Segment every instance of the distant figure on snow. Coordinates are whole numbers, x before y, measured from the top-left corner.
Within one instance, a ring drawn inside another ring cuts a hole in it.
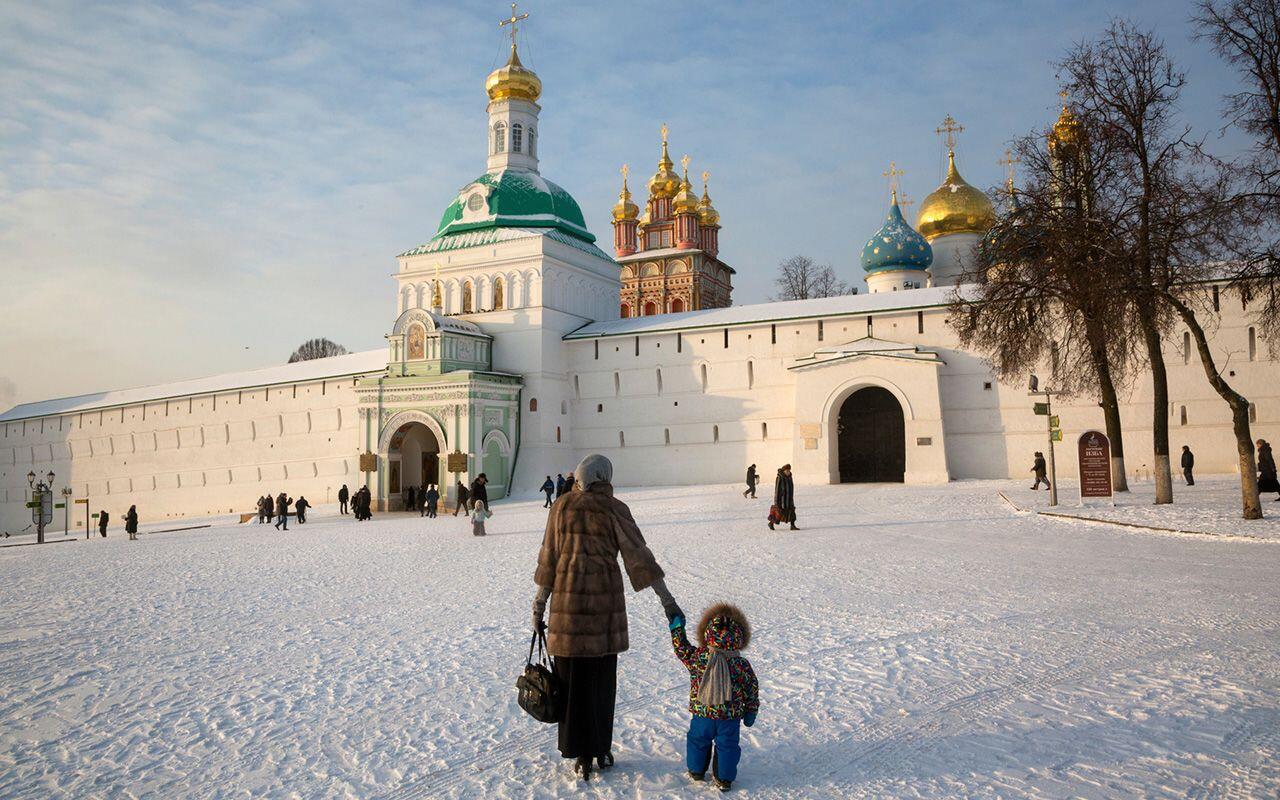
[[[574,472],[570,472],[570,474],[566,477],[564,491],[567,494],[573,491],[577,481]]]
[[[471,489],[471,504],[483,502],[487,508],[489,504],[489,499],[487,493],[487,485],[488,481],[486,473],[480,473],[472,484]]]
[[[417,507],[417,493],[415,487],[409,486],[406,491],[405,502],[405,511],[411,511]]]
[[[746,484],[747,488],[743,493],[744,498],[756,498],[756,486],[758,482],[757,468],[755,464],[749,466],[746,475]]]
[[[1047,472],[1045,459],[1042,452],[1036,451],[1034,454],[1034,458],[1032,470],[1035,476],[1036,480],[1031,489],[1036,491],[1042,481],[1047,491],[1050,487]]]
[[[264,524],[266,521],[266,496],[260,496],[257,501],[256,508],[258,516],[258,524]]]
[[[348,487],[344,483],[338,492],[337,498],[340,506],[340,513],[345,515],[349,513],[348,504],[349,503],[350,495]]]
[[[460,478],[457,482],[456,491],[457,504],[453,515],[456,517],[460,511],[465,515],[468,509],[469,491],[463,482]]]
[[[267,521],[268,524],[272,523],[275,513],[274,501],[271,495],[265,495],[265,506]]]
[[[304,496],[300,496],[294,505],[297,516],[297,522],[303,525],[306,521],[306,510],[311,506]]]
[[[548,474],[544,483],[541,487],[541,491],[545,493],[546,497],[546,501],[544,504],[544,508],[550,507],[553,503],[553,494],[555,491],[556,487]]]
[[[138,517],[136,505],[131,505],[125,516],[125,530],[130,540],[137,540],[138,526]]]
[[[749,645],[750,627],[743,613],[734,606],[721,603],[705,611],[697,629],[699,646],[695,648],[687,638],[685,620],[679,614],[670,622],[671,638],[675,654],[690,673],[689,710],[692,716],[686,738],[686,764],[689,776],[695,781],[703,781],[710,766],[715,783],[721,791],[728,791],[736,777],[741,751],[739,742],[740,724],[753,727],[759,709],[758,682],[750,663],[738,653]]]
[[[1181,464],[1186,485],[1193,486],[1195,482],[1193,477],[1194,455],[1188,445],[1182,445]]]
[[[107,528],[110,515],[104,509],[99,511],[98,525],[101,538],[107,538]]]
[[[1258,482],[1259,492],[1276,492],[1280,494],[1280,483],[1277,479],[1277,467],[1270,443],[1259,438],[1256,443],[1258,449],[1257,456],[1257,461],[1259,473]],[[1280,501],[1280,495],[1275,500]]]
[[[791,530],[798,530],[796,524],[796,510],[794,494],[794,485],[790,464],[786,464],[778,470],[775,482],[775,492],[768,525],[771,530],[775,530],[775,523],[779,524],[784,522],[789,523]]]
[[[485,521],[491,515],[488,511],[486,502],[482,500],[473,500],[473,506],[471,514],[473,533],[474,536],[486,536]]]
[[[555,484],[555,498],[558,499],[565,493],[565,479],[562,473],[558,473]]]
[[[355,515],[357,520],[366,521],[372,519],[371,508],[371,494],[366,486],[363,486],[357,493],[355,500]]]
[[[283,524],[283,530],[288,530],[287,524],[288,516],[288,507],[293,501],[289,498],[285,492],[281,492],[277,497],[275,501],[277,520],[274,526],[279,530]]]
[[[435,484],[431,484],[428,488],[424,495],[425,499],[425,515],[429,518],[436,518],[440,494]]]

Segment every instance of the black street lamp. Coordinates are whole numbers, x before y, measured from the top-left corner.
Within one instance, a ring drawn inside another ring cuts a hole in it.
[[[56,476],[51,469],[45,477],[47,481],[36,482],[37,477],[33,470],[27,474],[28,481],[32,491],[33,520],[37,528],[37,543],[44,543],[44,535],[45,525],[52,519],[45,519],[45,502],[47,496],[51,513],[52,507],[53,483]]]

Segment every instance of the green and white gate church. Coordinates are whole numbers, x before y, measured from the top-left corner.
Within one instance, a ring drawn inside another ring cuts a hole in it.
[[[538,169],[540,79],[521,64],[513,38],[508,62],[488,76],[487,170],[461,189],[444,213],[435,236],[428,243],[398,256],[397,318],[389,334],[387,375],[360,379],[356,387],[363,449],[362,476],[381,509],[399,509],[404,488],[436,483],[452,498],[455,478],[468,481],[485,472],[493,499],[506,494],[521,461],[529,472],[563,472],[573,466],[570,445],[551,414],[537,415],[537,403],[564,412],[570,397],[564,361],[564,335],[589,322],[617,318],[620,282],[617,263],[596,246],[577,203],[565,190],[541,176]],[[466,460],[465,473],[449,473],[449,453]],[[521,432],[523,403],[529,406],[523,424],[535,427]]]

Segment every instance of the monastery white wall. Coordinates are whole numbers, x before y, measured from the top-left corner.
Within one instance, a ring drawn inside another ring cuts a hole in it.
[[[130,505],[136,504],[143,523],[194,515],[253,511],[258,496],[286,491],[294,498],[304,494],[313,505],[335,502],[338,489],[345,482],[354,490],[359,479],[357,457],[362,450],[352,377],[346,377],[197,395],[0,423],[0,530],[15,532],[30,525],[30,511],[25,508],[28,472],[55,472],[55,491],[69,485],[75,498],[88,497],[91,512],[107,509],[115,529]],[[71,507],[71,528],[83,532],[84,506]],[[59,510],[51,529],[61,530],[63,519]]]
[[[1033,414],[1024,379],[1002,386],[980,358],[959,348],[944,306],[829,317],[572,340],[566,343],[572,399],[573,445],[577,453],[602,452],[614,460],[620,485],[738,481],[753,461],[767,478],[781,463],[795,463],[800,481],[829,482],[829,469],[798,468],[811,462],[800,448],[800,424],[819,424],[822,434],[818,449],[825,454],[832,432],[825,419],[797,417],[797,406],[809,407],[813,398],[797,397],[798,373],[787,369],[819,348],[868,336],[911,344],[939,353],[946,365],[937,368],[937,387],[909,384],[897,387],[908,396],[931,390],[940,399],[946,472],[952,479],[1022,477],[1029,474],[1033,451],[1047,449],[1046,418]],[[1184,443],[1193,447],[1199,473],[1234,473],[1237,467],[1229,410],[1208,384],[1193,346],[1186,354],[1182,328],[1173,328],[1164,345],[1170,383],[1170,441],[1175,457]],[[1255,331],[1251,350],[1248,314],[1223,289],[1212,341],[1216,359],[1231,380],[1255,405],[1254,435],[1273,440],[1280,435],[1280,389],[1276,364]],[[1151,477],[1151,388],[1142,371],[1122,396],[1127,468],[1134,479]],[[1075,438],[1087,429],[1103,429],[1102,413],[1093,397],[1057,399],[1053,411],[1061,417],[1065,440],[1057,448],[1059,470],[1075,471]],[[820,368],[842,372],[852,382],[863,374],[883,372],[856,360]],[[1039,369],[1042,385],[1053,385],[1051,364]],[[917,445],[908,423],[908,464]]]

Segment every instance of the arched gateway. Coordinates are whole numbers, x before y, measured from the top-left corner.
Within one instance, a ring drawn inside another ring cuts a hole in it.
[[[903,409],[896,397],[889,390],[876,386],[869,386],[856,391],[843,402],[838,417],[837,427],[840,482],[904,482],[906,458],[905,427]]]
[[[407,422],[392,434],[387,449],[388,471],[388,499],[391,510],[403,509],[403,493],[410,487],[422,487],[430,483],[441,484],[440,457],[441,445],[435,433],[426,425],[420,422]]]

